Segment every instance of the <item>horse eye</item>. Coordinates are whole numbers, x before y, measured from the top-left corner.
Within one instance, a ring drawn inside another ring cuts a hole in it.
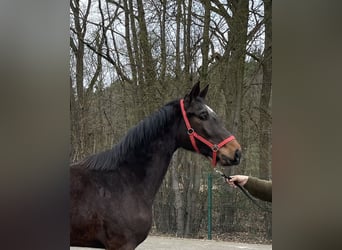
[[[199,116],[200,119],[203,120],[207,120],[209,116],[208,112],[201,112]]]

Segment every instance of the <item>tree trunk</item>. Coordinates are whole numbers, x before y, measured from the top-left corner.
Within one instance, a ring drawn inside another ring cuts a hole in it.
[[[188,6],[186,6],[185,1],[185,0],[184,1],[184,10],[187,10],[187,12],[184,11],[183,25],[184,35],[184,45],[183,49],[184,53],[184,82],[185,84],[189,84],[189,87],[192,86],[192,82],[190,69],[191,61],[191,35],[192,15],[192,0],[188,0]]]
[[[193,179],[191,181],[193,184],[191,199],[190,203],[191,205],[192,222],[191,225],[191,236],[196,238],[199,228],[198,229],[199,224],[199,219],[201,216],[199,209],[199,199],[198,201],[200,185],[201,174],[201,170],[199,161],[200,161],[199,157],[194,155],[195,160],[193,161],[194,169]]]
[[[261,178],[268,179],[270,175],[270,148],[271,120],[270,109],[269,107],[271,94],[272,80],[272,17],[271,13],[272,9],[272,0],[264,0],[265,22],[265,45],[263,62],[262,66],[263,74],[263,82],[261,91],[260,106],[260,123],[259,127],[260,145],[259,175]]]
[[[79,124],[78,129],[79,134],[78,138],[79,140],[78,144],[80,157],[84,157],[87,153],[86,146],[87,134],[86,117],[87,111],[85,93],[83,82],[84,80],[84,61],[85,47],[83,43],[87,28],[87,18],[89,13],[90,5],[90,1],[88,1],[87,10],[85,14],[80,14],[80,5],[78,0],[74,1],[70,1],[70,7],[73,13],[74,21],[74,32],[76,36],[77,42],[76,44],[71,38],[70,40],[72,49],[76,59],[76,89],[77,101],[78,119],[77,123]]]
[[[128,5],[129,9],[129,13],[132,38],[131,38],[133,46],[133,55],[135,56],[134,60],[136,64],[137,72],[137,82],[134,82],[134,86],[133,87],[135,91],[134,92],[136,93],[135,98],[133,98],[135,102],[135,109],[133,109],[137,121],[143,119],[144,115],[143,106],[144,108],[143,101],[143,90],[145,83],[143,67],[143,64],[141,54],[139,48],[139,40],[135,20],[136,19],[134,13],[133,1],[131,1],[126,0],[130,4]]]
[[[179,188],[179,184],[178,171],[179,167],[177,163],[178,156],[177,152],[176,152],[172,159],[173,159],[171,163],[172,183],[172,188],[174,192],[175,200],[174,204],[175,208],[176,224],[176,236],[181,237],[185,236],[184,235],[184,211],[182,195]]]
[[[201,81],[205,83],[207,82],[208,71],[208,67],[209,59],[208,60],[209,54],[209,42],[210,44],[209,35],[210,13],[210,2],[209,0],[205,0],[204,3],[205,12],[204,19],[203,39],[202,48],[202,65],[201,69],[202,69],[200,73],[201,73]]]
[[[190,162],[192,161],[186,161],[188,166],[187,167],[189,171],[188,178],[188,182],[187,186],[188,188],[186,191],[186,215],[185,222],[186,220],[185,231],[185,236],[190,237],[191,235],[191,230],[192,218],[193,216],[191,212],[192,212],[192,203],[191,205],[192,198],[191,200],[192,193],[193,187],[192,189],[193,184],[192,179],[193,181],[194,171],[194,165]],[[184,156],[189,159],[191,157],[189,156]]]
[[[247,31],[249,10],[248,7],[248,1],[244,0],[241,1],[237,0],[233,0],[231,5],[232,17],[229,26],[230,30],[228,36],[229,42],[228,49],[225,53],[230,56],[225,57],[228,59],[227,68],[227,78],[225,82],[225,95],[228,96],[226,108],[228,109],[227,115],[228,113],[232,133],[238,136],[238,128],[240,124],[241,111],[242,107],[242,100],[244,77],[245,61],[247,41]]]
[[[137,63],[134,56],[133,55],[133,51],[132,42],[131,40],[133,36],[131,38],[130,25],[130,10],[128,5],[127,0],[126,0],[122,2],[124,3],[125,18],[125,38],[127,49],[129,59],[130,63],[130,67],[132,72],[132,77],[134,85],[135,84],[138,82],[137,69]]]
[[[176,52],[175,59],[176,59],[175,64],[175,70],[176,80],[180,80],[181,78],[181,68],[180,49],[180,35],[181,17],[181,0],[177,0],[177,5],[176,24],[176,43],[175,48]]]
[[[262,66],[263,72],[263,82],[261,91],[260,106],[260,122],[259,126],[260,148],[259,170],[259,174],[260,178],[266,179],[270,179],[271,161],[271,131],[272,127],[271,120],[270,107],[269,107],[271,95],[272,87],[272,0],[264,0],[265,24],[265,45],[263,62]],[[265,214],[265,226],[268,238],[272,238],[272,218],[269,214]]]
[[[152,55],[151,48],[148,36],[147,28],[146,24],[144,6],[142,0],[137,0],[138,14],[139,33],[140,51],[142,54],[143,69],[145,81],[145,85],[143,86],[144,98],[145,96],[143,105],[145,108],[145,116],[148,115],[160,105],[160,97],[158,94],[156,83],[156,74]],[[155,100],[152,103],[151,100]]]
[[[165,82],[166,68],[166,52],[167,54],[166,47],[166,5],[167,1],[165,0],[161,0],[162,5],[160,25],[161,47],[161,64],[160,81],[162,86]]]

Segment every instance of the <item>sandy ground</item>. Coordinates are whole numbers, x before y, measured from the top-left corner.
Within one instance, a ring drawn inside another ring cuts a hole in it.
[[[149,236],[145,241],[136,248],[136,250],[198,250],[202,249],[211,250],[242,250],[240,249],[247,250],[268,250],[272,249],[272,245],[253,244],[241,243],[227,242],[211,240],[202,240],[192,239],[174,238],[154,236]],[[91,248],[70,247],[70,250],[86,250]]]

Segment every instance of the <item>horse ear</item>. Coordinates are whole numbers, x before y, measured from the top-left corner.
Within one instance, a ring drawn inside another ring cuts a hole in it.
[[[200,82],[198,81],[193,87],[189,95],[193,98],[197,97],[199,95],[200,91]]]
[[[200,92],[199,96],[204,99],[205,99],[206,96],[208,91],[209,85],[209,84]]]
[[[200,91],[200,89],[199,82],[197,82],[193,87],[190,92],[190,93],[185,96],[184,98],[185,102],[188,102],[189,103],[195,98],[199,95]]]

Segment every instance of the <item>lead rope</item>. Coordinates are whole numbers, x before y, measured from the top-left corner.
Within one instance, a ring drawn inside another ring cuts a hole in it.
[[[236,182],[233,183],[249,198],[258,208],[259,208],[265,211],[272,213],[272,210],[266,207],[261,206],[254,197],[249,194],[248,191],[239,184]],[[222,176],[225,180],[227,179],[229,180],[233,178],[229,176],[227,176],[221,171],[215,168],[215,172]]]

